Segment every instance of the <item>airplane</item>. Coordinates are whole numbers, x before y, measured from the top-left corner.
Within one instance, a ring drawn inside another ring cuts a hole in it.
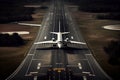
[[[56,41],[53,37],[52,40],[39,42],[35,42],[34,44],[50,44],[57,45],[59,49],[60,48],[61,48],[65,45],[67,45],[67,43],[80,44],[85,45],[87,43],[75,41],[69,40],[67,37],[64,41],[63,39],[63,35],[71,33],[69,32],[61,32],[60,29],[60,20],[59,22],[59,32],[51,32],[49,33],[56,34],[57,35],[57,39]]]

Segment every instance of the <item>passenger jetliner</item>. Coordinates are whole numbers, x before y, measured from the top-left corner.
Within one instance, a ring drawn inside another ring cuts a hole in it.
[[[33,44],[52,44],[58,46],[58,48],[62,48],[63,46],[67,45],[67,43],[81,44],[85,45],[87,43],[82,42],[72,41],[67,38],[64,40],[63,39],[63,35],[71,33],[69,32],[61,32],[60,29],[60,20],[59,22],[59,32],[51,32],[52,34],[56,34],[57,36],[57,40],[54,40],[54,37],[52,40],[48,41],[37,42]]]

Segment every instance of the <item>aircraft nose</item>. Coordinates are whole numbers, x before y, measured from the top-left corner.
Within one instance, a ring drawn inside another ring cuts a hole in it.
[[[58,47],[61,48],[62,46],[62,44],[58,44]]]

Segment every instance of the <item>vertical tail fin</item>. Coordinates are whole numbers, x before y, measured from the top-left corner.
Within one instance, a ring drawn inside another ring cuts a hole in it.
[[[60,32],[50,32],[53,34],[62,34],[60,35],[65,34],[69,34],[71,32],[61,32],[61,25],[60,24],[61,24],[59,20],[59,31]]]
[[[71,32],[61,32],[61,24],[59,20],[59,33],[63,34],[67,34]]]
[[[59,32],[61,32],[61,27],[60,29],[61,24],[60,26],[60,20],[59,22]]]

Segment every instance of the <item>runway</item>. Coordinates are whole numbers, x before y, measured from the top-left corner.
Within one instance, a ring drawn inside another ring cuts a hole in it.
[[[33,44],[26,57],[14,73],[9,76],[6,80],[111,80],[111,79],[102,69],[96,61],[92,55],[87,45],[68,44],[67,46],[71,47],[73,48],[57,49],[47,49],[43,50],[39,48],[49,47],[53,47],[53,44],[47,44],[37,45]],[[49,32],[58,32],[59,30],[59,21],[61,25],[61,32],[69,32],[71,33],[63,36],[64,41],[67,38],[77,41],[85,42],[79,29],[74,22],[74,21],[71,16],[71,15],[68,10],[66,5],[65,5],[63,0],[53,0],[53,1],[47,14],[46,14],[42,23],[42,28],[40,28],[37,36],[35,42],[51,40],[53,38],[57,39],[56,38],[57,36]],[[75,49],[72,47],[78,48],[80,49]]]

